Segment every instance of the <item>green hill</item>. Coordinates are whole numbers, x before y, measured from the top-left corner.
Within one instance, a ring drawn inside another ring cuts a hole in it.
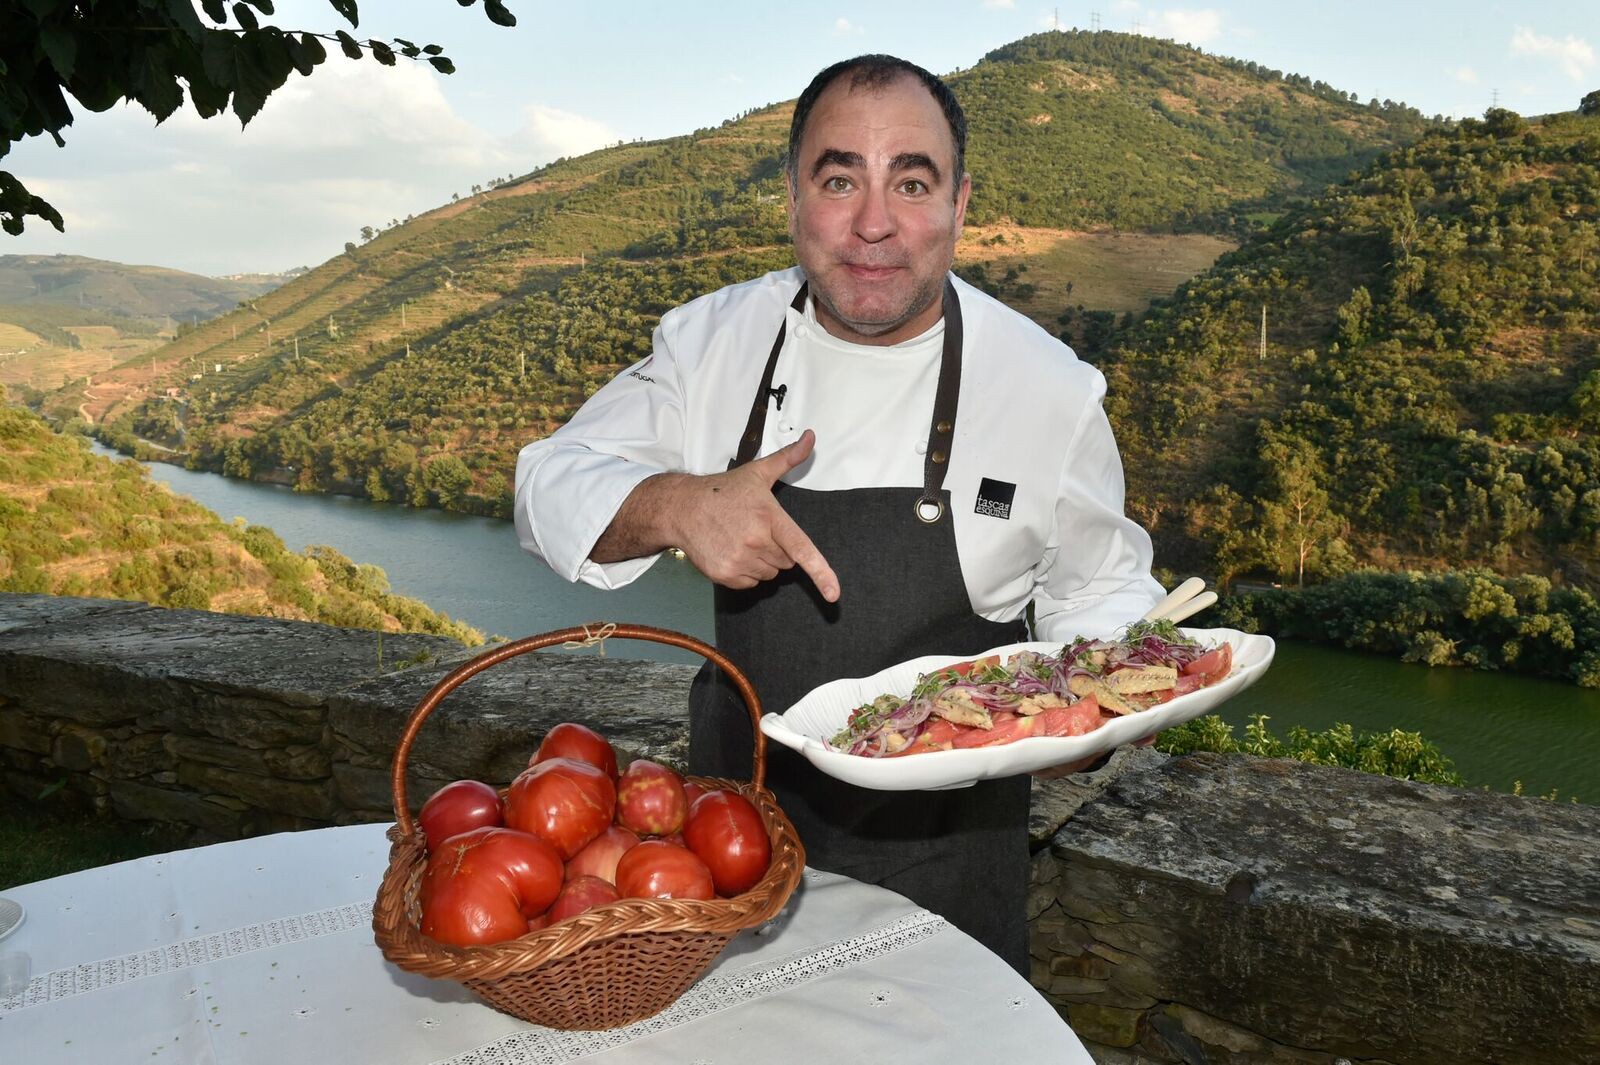
[[[257,275],[248,280],[212,278],[161,267],[123,264],[74,255],[0,255],[0,305],[35,305],[76,308],[81,311],[125,318],[162,322],[169,317],[177,321],[210,318],[234,309],[239,302],[271,290],[285,279]],[[81,324],[102,324],[86,319]]]
[[[1112,384],[1111,411],[1122,441],[1135,513],[1155,532],[1164,566],[1222,574],[1269,573],[1291,582],[1335,576],[1363,563],[1388,569],[1484,566],[1506,574],[1528,573],[1593,589],[1600,584],[1600,116],[1561,115],[1533,123],[1502,110],[1399,150],[1280,220],[1270,233],[1229,255],[1115,340],[1103,363]]]
[[[184,452],[199,467],[296,483],[304,489],[352,491],[501,514],[517,447],[559,424],[602,381],[640,354],[662,309],[728,281],[789,264],[780,165],[792,105],[783,103],[672,140],[621,145],[549,166],[399,224],[283,286],[147,355],[53,395],[45,407],[61,419],[83,414],[114,444],[132,450],[138,436]],[[974,232],[958,254],[962,269],[1054,328],[1094,341],[1106,323],[1091,312],[1135,312],[1203,267],[1232,242],[1177,232],[1204,228],[1231,235],[1261,212],[1281,212],[1299,192],[1417,134],[1424,123],[1407,108],[1363,106],[1323,86],[1170,44],[1116,34],[1071,33],[1032,37],[950,76],[973,121]]]
[[[0,591],[130,599],[160,605],[309,620],[355,628],[436,633],[478,645],[483,635],[430,609],[418,601],[389,593],[386,575],[375,566],[356,564],[330,548],[313,547],[294,555],[269,528],[225,523],[211,511],[149,479],[140,465],[94,456],[81,438],[53,432],[37,415],[0,404]]]

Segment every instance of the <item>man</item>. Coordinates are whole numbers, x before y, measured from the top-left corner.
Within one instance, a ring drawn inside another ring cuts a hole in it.
[[[561,431],[524,449],[517,468],[516,517],[521,544],[566,577],[609,588],[634,580],[666,548],[675,547],[716,584],[717,646],[750,677],[766,708],[780,713],[816,685],[841,676],[863,676],[917,655],[973,653],[1026,638],[1025,612],[1031,600],[1040,640],[1109,633],[1157,601],[1148,535],[1123,515],[1122,469],[1102,405],[1104,379],[1043,330],[949,274],[971,187],[964,165],[966,119],[948,87],[923,69],[889,56],[864,56],[823,70],[796,103],[787,169],[789,223],[799,267],[720,290],[667,313],[654,336],[654,354],[598,392]],[[806,846],[810,864],[890,887],[950,919],[1026,973],[1027,777],[943,792],[885,793],[826,778],[787,750],[769,750],[768,781]],[[691,694],[691,771],[748,778],[751,730],[730,684],[708,665]]]

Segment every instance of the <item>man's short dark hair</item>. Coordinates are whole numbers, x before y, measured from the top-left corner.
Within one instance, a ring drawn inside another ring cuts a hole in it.
[[[846,74],[850,75],[849,89],[883,90],[901,77],[909,75],[919,80],[940,106],[948,122],[954,145],[953,196],[958,194],[964,169],[967,128],[964,111],[949,87],[939,78],[923,68],[900,58],[883,54],[867,54],[833,64],[818,73],[800,96],[795,108],[789,136],[787,166],[791,181],[799,185],[799,152],[806,125],[817,100],[832,83]]]

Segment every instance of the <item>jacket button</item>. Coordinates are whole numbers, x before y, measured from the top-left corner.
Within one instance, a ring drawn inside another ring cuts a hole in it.
[[[947,421],[941,421],[935,425],[935,431],[941,434],[947,434],[951,432],[953,428],[952,422]]]
[[[947,456],[944,451],[935,451],[931,457],[933,464],[942,464],[946,462]]]
[[[917,454],[922,455],[926,454],[928,447],[928,443],[925,441],[919,441],[914,445],[914,449]]]

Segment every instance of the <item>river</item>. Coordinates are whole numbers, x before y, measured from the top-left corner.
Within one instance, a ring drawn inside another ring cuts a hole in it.
[[[291,490],[153,462],[151,475],[230,520],[235,515],[272,528],[296,552],[311,544],[328,544],[353,559],[383,567],[394,589],[491,634],[515,637],[597,620],[619,620],[669,628],[711,639],[711,586],[687,563],[666,557],[630,587],[609,593],[563,581],[521,551],[510,523],[499,520]],[[1412,730],[1438,745],[1470,783],[1508,791],[1519,780],[1525,793],[1543,795],[1556,788],[1561,797],[1600,803],[1600,692],[1524,676],[1412,665],[1369,654],[1304,644],[1281,643],[1273,666],[1257,685],[1225,705],[1222,716],[1240,732],[1252,714],[1266,714],[1278,734],[1297,724],[1317,731],[1345,721],[1360,731]],[[658,645],[613,640],[607,652],[619,657],[698,661],[688,653]],[[100,454],[116,454],[95,443]]]

